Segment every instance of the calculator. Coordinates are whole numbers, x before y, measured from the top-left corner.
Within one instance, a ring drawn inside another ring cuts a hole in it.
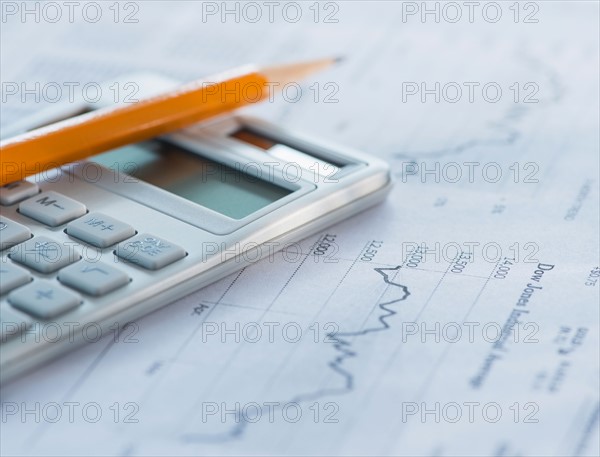
[[[128,325],[136,319],[285,248],[383,200],[391,187],[389,167],[385,162],[367,154],[319,140],[255,118],[240,116],[229,116],[196,125],[156,139],[115,149],[60,168],[42,170],[36,175],[0,188],[0,381],[5,382],[76,347],[89,343]],[[2,136],[10,136],[100,107],[81,102],[55,108],[6,129]],[[172,88],[175,83],[156,75],[134,76],[149,94]]]

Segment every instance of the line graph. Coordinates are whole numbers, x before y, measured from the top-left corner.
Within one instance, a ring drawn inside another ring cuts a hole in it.
[[[345,360],[359,356],[358,352],[352,349],[353,340],[368,334],[388,330],[391,326],[388,320],[399,312],[391,306],[406,300],[411,295],[408,287],[395,281],[395,278],[403,266],[399,265],[395,267],[385,267],[373,268],[373,271],[380,275],[381,279],[386,284],[386,288],[381,297],[385,294],[388,288],[393,288],[392,293],[399,294],[392,299],[377,303],[374,309],[378,310],[379,314],[375,325],[366,327],[359,330],[344,332],[328,333],[327,337],[332,343],[333,348],[338,354],[333,357],[328,364],[329,368],[342,377],[344,381],[342,387],[321,389],[311,392],[298,394],[284,403],[304,403],[331,396],[343,395],[353,390],[354,386],[354,374],[343,367]],[[244,410],[237,410],[237,416],[241,419],[224,433],[213,434],[193,433],[186,433],[181,436],[181,440],[185,443],[208,442],[224,442],[240,438],[253,421],[254,417],[250,417]],[[262,414],[266,412],[262,409],[254,414]]]
[[[539,76],[544,82],[543,86],[546,94],[535,103],[523,104],[512,104],[496,119],[490,119],[487,124],[491,134],[464,140],[452,145],[437,149],[429,150],[400,151],[391,155],[396,160],[411,161],[435,159],[458,155],[481,148],[495,147],[500,148],[506,148],[515,145],[525,134],[522,130],[521,125],[527,117],[531,115],[533,111],[542,107],[546,108],[560,103],[564,97],[566,92],[565,84],[563,83],[559,74],[550,64],[534,56],[530,52],[521,50],[517,56],[524,66]],[[402,172],[397,172],[396,176],[401,176]]]

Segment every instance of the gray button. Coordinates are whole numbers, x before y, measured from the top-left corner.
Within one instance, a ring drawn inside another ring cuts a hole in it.
[[[34,321],[28,316],[20,312],[9,306],[7,306],[0,308],[0,339],[2,343],[10,337],[17,335],[29,328]]]
[[[11,220],[0,215],[0,251],[31,238],[31,232],[28,227]]]
[[[129,278],[127,274],[102,262],[95,262],[81,261],[64,269],[59,272],[58,278],[60,282],[88,294],[96,296],[103,295],[129,283]]]
[[[86,208],[83,204],[56,192],[48,191],[40,194],[19,204],[19,211],[23,214],[47,225],[52,226],[57,226],[83,215],[86,213]]]
[[[69,235],[101,248],[107,247],[129,238],[135,234],[134,228],[129,225],[101,213],[94,212],[86,215],[68,224],[66,230]]]
[[[38,193],[39,189],[36,184],[26,181],[19,181],[10,183],[4,186],[0,187],[0,204],[6,206],[11,205],[15,203]]]
[[[78,306],[81,302],[80,296],[68,290],[49,281],[43,280],[37,280],[29,285],[16,290],[12,292],[8,295],[8,300],[11,305],[29,314],[42,319],[48,319],[53,318],[70,310]]]
[[[145,234],[141,234],[127,241],[121,243],[117,246],[116,251],[117,256],[127,261],[151,270],[159,269],[186,256],[185,250],[179,246],[150,234]]]
[[[4,261],[0,265],[0,294],[4,294],[31,281],[31,276],[28,271],[8,261]]]
[[[39,236],[31,239],[23,243],[12,248],[9,255],[11,259],[37,271],[44,273],[51,273],[79,260],[81,258],[79,254],[73,247],[73,242],[69,243],[62,243],[46,237]]]

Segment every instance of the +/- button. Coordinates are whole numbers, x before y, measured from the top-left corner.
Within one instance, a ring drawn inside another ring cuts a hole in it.
[[[4,294],[14,289],[31,281],[32,277],[28,271],[16,265],[9,261],[5,263],[0,264],[0,294]]]
[[[5,217],[0,216],[0,251],[31,238],[31,231],[25,226]]]

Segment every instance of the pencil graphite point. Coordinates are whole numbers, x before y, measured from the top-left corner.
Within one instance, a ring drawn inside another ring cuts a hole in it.
[[[296,63],[265,67],[260,70],[261,73],[267,77],[270,82],[277,82],[283,85],[301,80],[312,74],[330,67],[342,61],[343,57],[337,57],[333,58],[327,58]]]

